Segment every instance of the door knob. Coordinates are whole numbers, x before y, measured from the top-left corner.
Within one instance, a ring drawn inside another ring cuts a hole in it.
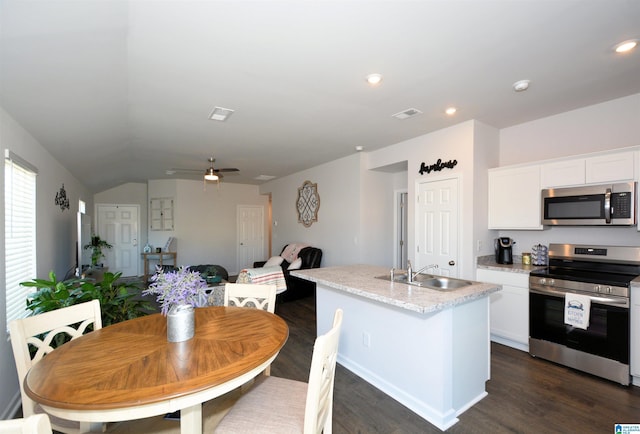
[[[455,261],[452,260],[448,262],[449,267],[450,266],[454,266],[455,265]]]

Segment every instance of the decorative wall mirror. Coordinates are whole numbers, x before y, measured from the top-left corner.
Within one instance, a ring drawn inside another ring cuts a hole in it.
[[[317,189],[317,184],[306,180],[298,190],[298,197],[296,202],[296,206],[298,214],[298,221],[306,227],[310,227],[313,222],[317,222],[318,220],[317,216],[320,205],[320,198]]]

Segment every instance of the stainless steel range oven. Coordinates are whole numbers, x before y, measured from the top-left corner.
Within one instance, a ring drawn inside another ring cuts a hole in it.
[[[529,280],[529,326],[529,354],[627,385],[630,381],[629,356],[629,326],[630,282],[640,274],[640,247],[598,246],[563,244],[551,244],[549,248],[549,263],[548,268],[531,272]],[[582,328],[569,321],[565,324],[565,317],[567,294],[575,294],[588,297],[590,308],[588,312],[588,326]]]

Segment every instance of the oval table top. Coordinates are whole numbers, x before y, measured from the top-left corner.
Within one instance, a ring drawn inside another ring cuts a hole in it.
[[[173,343],[167,341],[166,317],[159,313],[115,324],[87,334],[56,349],[31,368],[25,379],[25,391],[30,398],[44,405],[62,409],[85,410],[98,410],[134,407],[174,399],[223,384],[248,372],[276,355],[288,339],[288,327],[282,318],[263,310],[235,307],[206,307],[195,309],[195,336],[188,341]]]

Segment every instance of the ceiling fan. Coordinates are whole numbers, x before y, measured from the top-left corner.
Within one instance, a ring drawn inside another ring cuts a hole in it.
[[[223,177],[222,172],[237,172],[240,170],[236,168],[227,168],[215,169],[214,166],[215,158],[211,157],[208,160],[210,167],[205,170],[204,175],[204,181],[220,181]],[[193,172],[195,173],[200,172],[201,174],[201,169],[188,169],[172,168],[167,170],[167,174],[173,174],[177,172]]]

